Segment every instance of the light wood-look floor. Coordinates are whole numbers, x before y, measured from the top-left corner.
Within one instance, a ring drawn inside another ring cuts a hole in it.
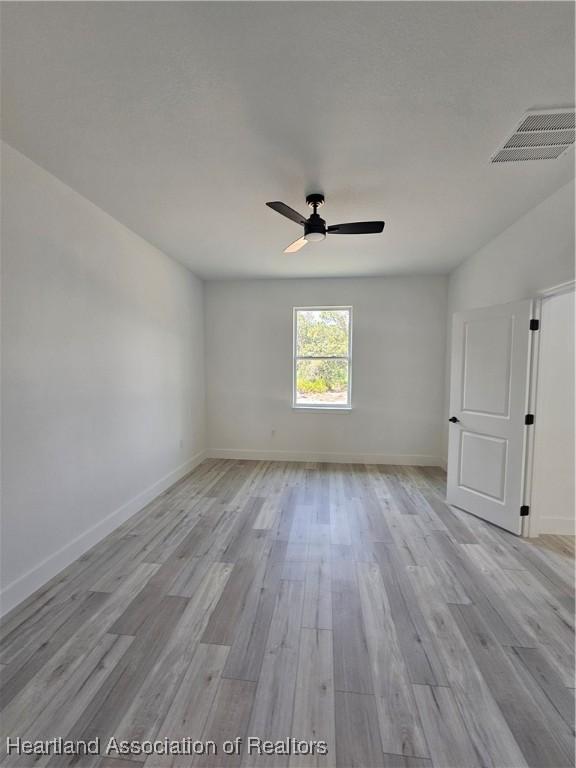
[[[477,766],[560,768],[573,765],[574,678],[573,569],[570,541],[557,536],[528,543],[443,504],[445,474],[433,468],[304,464],[209,460],[75,563],[8,616],[2,626],[2,736],[44,739],[52,737],[117,739],[194,738],[221,741],[239,736],[328,741],[328,757],[232,757],[175,759],[174,765],[303,767],[309,765],[426,768],[470,768]],[[19,758],[2,754],[0,765],[92,765],[109,768],[137,768],[139,760],[61,757]],[[171,759],[151,757],[145,768],[172,765]]]

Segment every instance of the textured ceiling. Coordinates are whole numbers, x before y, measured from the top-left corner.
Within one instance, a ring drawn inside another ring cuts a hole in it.
[[[446,272],[574,176],[572,150],[558,160],[491,166],[490,158],[525,110],[574,104],[574,4],[547,2],[401,2],[31,3],[2,3],[3,136],[9,143],[141,235],[203,276],[324,276]],[[329,223],[385,218],[384,235],[332,238],[287,257],[281,250],[301,233],[299,227],[265,207],[266,200],[282,200],[305,213],[305,193],[322,190],[327,202],[322,212]]]

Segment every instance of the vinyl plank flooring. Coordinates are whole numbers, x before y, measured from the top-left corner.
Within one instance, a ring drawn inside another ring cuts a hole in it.
[[[549,593],[544,590],[538,580],[534,579],[529,571],[509,571],[499,568],[489,552],[476,545],[466,545],[464,549],[471,562],[475,564],[485,577],[500,594],[507,608],[509,617],[514,617],[514,621],[522,626],[527,636],[522,645],[526,647],[533,647],[543,643],[552,643],[565,654],[566,658],[573,657],[574,633],[570,615],[560,603]]]
[[[78,714],[86,709],[108,677],[116,668],[134,640],[134,637],[105,634],[78,668],[66,678],[65,684],[55,691],[51,691],[51,696],[44,704],[28,727],[17,726],[19,735],[32,740],[49,739],[58,736],[65,737],[76,721]],[[13,755],[7,756],[4,752],[4,740],[0,748],[0,764],[5,768],[26,765],[30,759],[26,756]],[[37,756],[33,764],[40,768],[49,762],[50,756]]]
[[[514,571],[509,574],[510,579],[516,586],[521,598],[518,603],[525,619],[530,621],[530,627],[533,631],[533,635],[545,643],[552,642],[557,643],[569,653],[574,649],[574,633],[573,616],[558,599],[544,588],[539,580],[530,572],[524,572]]]
[[[89,740],[99,737],[103,742],[113,734],[119,721],[119,716],[132,701],[168,640],[185,609],[188,602],[185,598],[167,597],[153,618],[148,621],[145,629],[140,633],[82,713],[67,735],[72,740]],[[71,756],[67,758],[55,755],[48,763],[49,766],[84,766],[95,765],[98,759],[93,756]]]
[[[234,639],[238,622],[244,610],[250,588],[256,575],[257,568],[255,563],[249,560],[243,560],[233,566],[230,576],[222,593],[210,616],[202,637],[202,642],[226,645],[231,645]]]
[[[235,563],[251,554],[253,543],[255,536],[253,529],[253,524],[259,513],[263,505],[264,499],[260,497],[251,497],[238,514],[238,519],[229,536],[229,541],[220,558],[221,561]]]
[[[174,557],[185,560],[188,560],[193,557],[204,557],[208,553],[213,541],[213,534],[225,512],[218,504],[213,502],[210,506],[209,511],[202,517],[197,522],[190,532],[186,535],[173,554]]]
[[[6,615],[2,617],[0,628],[0,648],[4,649],[9,635],[13,634],[21,645],[22,633],[30,626],[36,626],[36,622],[47,613],[53,614],[56,607],[69,598],[71,593],[84,578],[87,570],[92,567],[102,567],[114,557],[118,550],[123,544],[126,533],[120,527],[85,553],[42,587],[31,595]]]
[[[560,721],[564,727],[564,722],[557,718],[543,722],[540,710],[530,693],[517,674],[502,648],[499,648],[496,640],[474,606],[452,606],[451,610],[458,626],[482,674],[509,726],[524,754],[526,761],[534,768],[563,768],[573,765],[572,745],[569,731],[565,727],[558,729],[555,722]]]
[[[574,560],[576,544],[576,537],[572,536],[552,535],[542,535],[533,543],[540,549],[549,550],[557,553],[567,558]]]
[[[560,536],[524,541],[445,504],[445,474],[438,468],[209,459],[153,501],[0,621],[1,712],[0,717],[0,766],[6,767],[80,766],[110,768],[160,768],[164,765],[270,767],[462,768],[479,765],[489,768],[567,768],[574,765],[574,539]],[[274,740],[299,739],[328,741],[328,755],[197,755],[181,759],[112,754],[78,759],[5,755],[5,735],[30,739],[103,737],[113,734],[118,738],[138,741],[182,735],[217,742],[251,735]]]
[[[277,541],[271,548],[262,576],[255,579],[245,605],[245,609],[239,621],[224,671],[224,676],[256,682],[259,677],[270,627],[280,586],[287,543]]]
[[[332,573],[332,603],[334,646],[334,673],[336,690],[341,691],[370,694],[375,693],[368,650],[368,642],[356,576],[354,561],[342,561],[333,564]]]
[[[176,577],[169,587],[168,594],[174,596],[191,597],[195,594],[212,563],[208,558],[204,558],[192,556],[186,559],[181,559],[182,567],[179,571]]]
[[[329,630],[302,628],[300,635],[297,678],[294,706],[294,719],[292,731],[297,738],[312,741],[325,741],[329,752],[324,755],[291,756],[289,763],[290,768],[315,768],[319,766],[330,766],[335,752],[335,707],[333,669],[332,634]]]
[[[281,498],[280,494],[272,494],[270,493],[264,500],[261,508],[254,522],[253,527],[256,530],[272,530],[278,523],[280,518]]]
[[[392,499],[399,512],[404,515],[416,515],[418,514],[414,504],[400,481],[397,470],[396,471],[386,473],[386,481],[390,489]]]
[[[408,568],[410,580],[425,621],[436,641],[436,647],[444,668],[447,681],[456,701],[468,733],[477,753],[481,755],[483,764],[490,766],[512,766],[522,768],[527,765],[522,753],[477,664],[458,628],[449,606],[442,600],[431,572],[425,567]]]
[[[163,601],[174,600],[183,601],[186,607],[154,662],[150,664],[146,678],[123,711],[123,716],[117,719],[115,732],[118,737],[128,740],[143,740],[156,738],[163,717],[168,710],[186,672],[194,657],[198,644],[211,614],[230,576],[231,564],[213,563],[197,591],[191,599],[167,597]]]
[[[368,656],[370,660],[383,751],[387,753],[404,754],[419,757],[429,757],[420,722],[417,716],[408,674],[400,648],[401,639],[397,634],[391,614],[387,593],[378,566],[360,562],[357,567],[360,597],[365,625],[368,648]]]
[[[113,625],[110,629],[111,634],[135,635],[140,627],[158,608],[163,598],[169,591],[172,584],[182,570],[183,562],[176,560],[171,560],[161,566]]]
[[[516,559],[520,563],[520,567],[530,571],[536,579],[540,581],[543,587],[556,596],[574,601],[574,572],[571,566],[569,572],[564,569],[559,569],[547,560],[545,555],[536,544],[531,544],[502,531],[499,541]],[[494,536],[494,531],[489,531],[487,535]]]
[[[310,530],[312,523],[312,517],[310,507],[304,504],[296,504],[294,510],[292,519],[292,523],[289,534],[289,541],[292,543],[300,543],[305,544],[309,543],[310,537]]]
[[[2,671],[1,678],[0,709],[4,708],[47,662],[74,634],[85,621],[103,605],[107,598],[106,594],[98,593],[88,593],[78,606],[74,612],[38,650],[21,667],[16,660]]]
[[[411,684],[447,685],[446,676],[434,645],[434,641],[423,618],[405,574],[405,567],[394,552],[394,548],[379,543],[376,548],[377,560],[387,592],[391,617],[401,641],[400,647]]]
[[[508,654],[519,674],[526,680],[528,675],[540,689],[555,708],[564,721],[570,728],[574,728],[575,718],[575,709],[574,690],[564,686],[560,677],[540,649],[522,648],[507,648]],[[546,710],[546,706],[541,708]]]
[[[161,531],[159,536],[155,537],[153,547],[148,549],[145,558],[146,562],[151,562],[162,563],[169,559],[173,553],[180,545],[184,537],[186,537],[195,526],[201,513],[198,509],[194,509],[192,512],[188,513],[184,510],[180,511],[178,517],[174,522],[171,528],[167,525],[169,529],[167,532]]]
[[[503,645],[530,647],[533,643],[532,638],[520,622],[515,619],[513,614],[507,610],[506,605],[501,596],[484,576],[480,569],[476,568],[463,551],[442,534],[432,533],[428,540],[436,543],[438,555],[447,561],[454,570],[465,591],[480,612],[494,634]]]
[[[436,493],[428,491],[423,491],[422,495],[427,503],[442,522],[447,529],[454,540],[459,543],[468,544],[476,543],[477,540],[475,536],[465,523],[461,516],[458,516]]]
[[[217,755],[208,754],[195,757],[191,764],[197,768],[217,768],[221,766],[236,768],[241,764],[242,754],[241,750],[236,754],[227,754],[223,759],[222,754],[222,746],[225,741],[229,741],[239,738],[243,746],[248,732],[248,726],[254,700],[256,688],[256,683],[249,681],[222,678],[220,682],[202,737],[202,741],[213,741],[218,747],[220,751]]]
[[[86,587],[91,590],[112,593],[127,579],[136,564],[142,562],[148,562],[147,557],[149,550],[155,546],[155,542],[162,534],[162,522],[156,527],[153,537],[141,537],[136,535],[126,536],[124,545],[112,561],[108,562],[104,568],[95,568],[89,569],[89,580]]]
[[[277,527],[275,533],[276,539],[283,541],[289,541],[295,512],[296,494],[294,489],[290,489],[283,492],[280,502],[280,509]]]
[[[385,764],[385,759],[381,744],[376,703],[373,695],[337,691],[335,695],[336,749],[336,768],[382,768]]]
[[[223,646],[199,644],[183,677],[172,702],[159,729],[163,738],[168,738],[175,741],[187,737],[200,742],[219,683],[221,674],[229,649]],[[151,756],[146,762],[147,768],[187,768],[191,762],[191,757],[187,755],[168,755],[164,756]]]
[[[351,524],[344,503],[343,498],[331,506],[330,537],[331,543],[337,545],[351,545],[352,541],[351,534]]]
[[[282,581],[280,587],[271,624],[265,653],[256,691],[249,729],[251,733],[273,741],[285,738],[292,733],[292,723],[300,631],[303,600],[303,583],[291,581]],[[288,765],[288,757],[281,755],[267,756],[245,756],[243,766],[260,765]]]
[[[483,764],[481,757],[476,751],[464,724],[453,695],[450,689],[445,687],[437,687],[414,685],[414,691],[415,697],[434,764],[446,768],[480,768]]]
[[[50,658],[31,680],[12,700],[2,711],[0,719],[0,734],[4,736],[15,732],[31,723],[60,690],[67,684],[72,674],[85,664],[90,652],[96,647],[111,625],[122,613],[159,567],[155,564],[140,564],[135,569],[130,579],[104,602],[103,606]]]
[[[58,576],[38,592],[38,597],[31,596],[24,607],[18,606],[7,616],[2,618],[3,638],[0,648],[0,662],[10,664],[18,656],[21,663],[26,653],[30,656],[76,609],[78,600],[87,592],[84,586],[94,568],[105,568],[124,545],[123,540],[111,539],[109,549],[101,552],[101,557],[92,556],[75,570],[71,565],[62,576]]]
[[[386,520],[386,515],[388,508],[387,503],[381,502],[375,497],[362,500],[357,505],[363,515],[363,531],[368,541],[392,543],[392,536]]]
[[[321,629],[332,629],[331,567],[331,563],[327,561],[306,563],[305,578],[304,603],[302,622],[303,627]]]
[[[281,578],[284,580],[305,582],[306,577],[306,571],[307,561],[288,561],[283,564]]]

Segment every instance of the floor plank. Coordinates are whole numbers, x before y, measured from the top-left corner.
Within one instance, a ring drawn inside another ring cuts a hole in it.
[[[515,672],[503,649],[498,647],[497,643],[475,606],[452,606],[452,612],[460,630],[476,662],[528,763],[535,768],[557,768],[571,765],[573,761],[571,734],[559,717],[543,723],[540,710],[529,691]],[[556,727],[558,723],[563,724],[561,728]]]
[[[349,692],[370,694],[374,692],[374,685],[368,651],[368,645],[354,561],[341,561],[333,563],[332,574],[332,602],[334,645],[334,673],[336,690]]]
[[[165,600],[155,616],[146,623],[146,627],[137,637],[72,727],[66,738],[86,741],[98,738],[105,742],[115,731],[122,713],[127,709],[167,642],[178,620],[184,612],[188,602],[185,598],[170,597]],[[93,756],[72,756],[68,758],[54,755],[48,763],[49,766],[87,766],[96,765],[97,759]]]
[[[386,591],[378,566],[367,563],[359,563],[357,567],[360,595],[368,645],[368,654],[372,668],[375,696],[383,751],[387,753],[404,754],[419,757],[428,757],[428,751],[414,702],[408,674],[400,648],[401,639],[397,635]]]
[[[369,695],[337,691],[335,696],[336,716],[336,768],[381,768],[384,764],[384,755],[382,751],[376,703],[373,695]]]
[[[414,691],[415,697],[434,764],[448,768],[478,768],[483,765],[481,757],[476,751],[464,724],[453,695],[450,689],[445,687],[437,687],[414,685]]]
[[[291,756],[289,764],[291,768],[314,768],[318,766],[330,766],[335,750],[335,709],[333,665],[332,634],[329,630],[301,628],[297,678],[294,709],[293,733],[303,740],[327,742],[328,751],[327,755]]]
[[[240,750],[236,755],[227,753],[225,758],[222,757],[222,746],[225,741],[232,741],[239,738],[244,745],[248,731],[249,720],[253,705],[256,689],[255,682],[222,678],[202,736],[202,741],[213,741],[218,747],[220,751],[217,755],[208,754],[196,757],[191,764],[197,768],[217,767],[224,765],[231,768],[235,768],[241,764],[242,755]]]
[[[280,587],[271,624],[264,658],[256,692],[249,729],[251,733],[269,740],[282,740],[292,733],[292,722],[296,681],[295,671],[297,667],[299,640],[303,599],[303,583],[292,581],[282,581]],[[247,756],[242,765],[248,766],[261,764],[270,765],[288,765],[288,756]]]
[[[169,738],[175,741],[187,737],[200,742],[220,680],[220,676],[229,650],[224,646],[200,644],[195,652],[163,721],[158,730],[162,734],[162,738]],[[167,768],[172,767],[185,768],[190,765],[191,757],[186,755],[167,755],[162,757],[150,756],[146,762],[147,768]]]

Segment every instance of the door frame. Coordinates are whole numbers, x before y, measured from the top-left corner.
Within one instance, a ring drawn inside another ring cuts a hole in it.
[[[535,429],[529,429],[526,441],[524,483],[523,495],[524,503],[530,506],[530,514],[523,519],[521,537],[533,538],[540,535],[540,517],[537,510],[531,505],[534,468]],[[538,415],[536,409],[538,386],[538,377],[540,369],[540,348],[542,328],[538,332],[531,334],[530,368],[528,387],[528,413],[535,414],[535,427],[537,428]],[[533,317],[540,321],[542,314],[542,304],[543,300],[562,294],[574,291],[576,287],[576,280],[570,280],[538,292],[533,299]]]

